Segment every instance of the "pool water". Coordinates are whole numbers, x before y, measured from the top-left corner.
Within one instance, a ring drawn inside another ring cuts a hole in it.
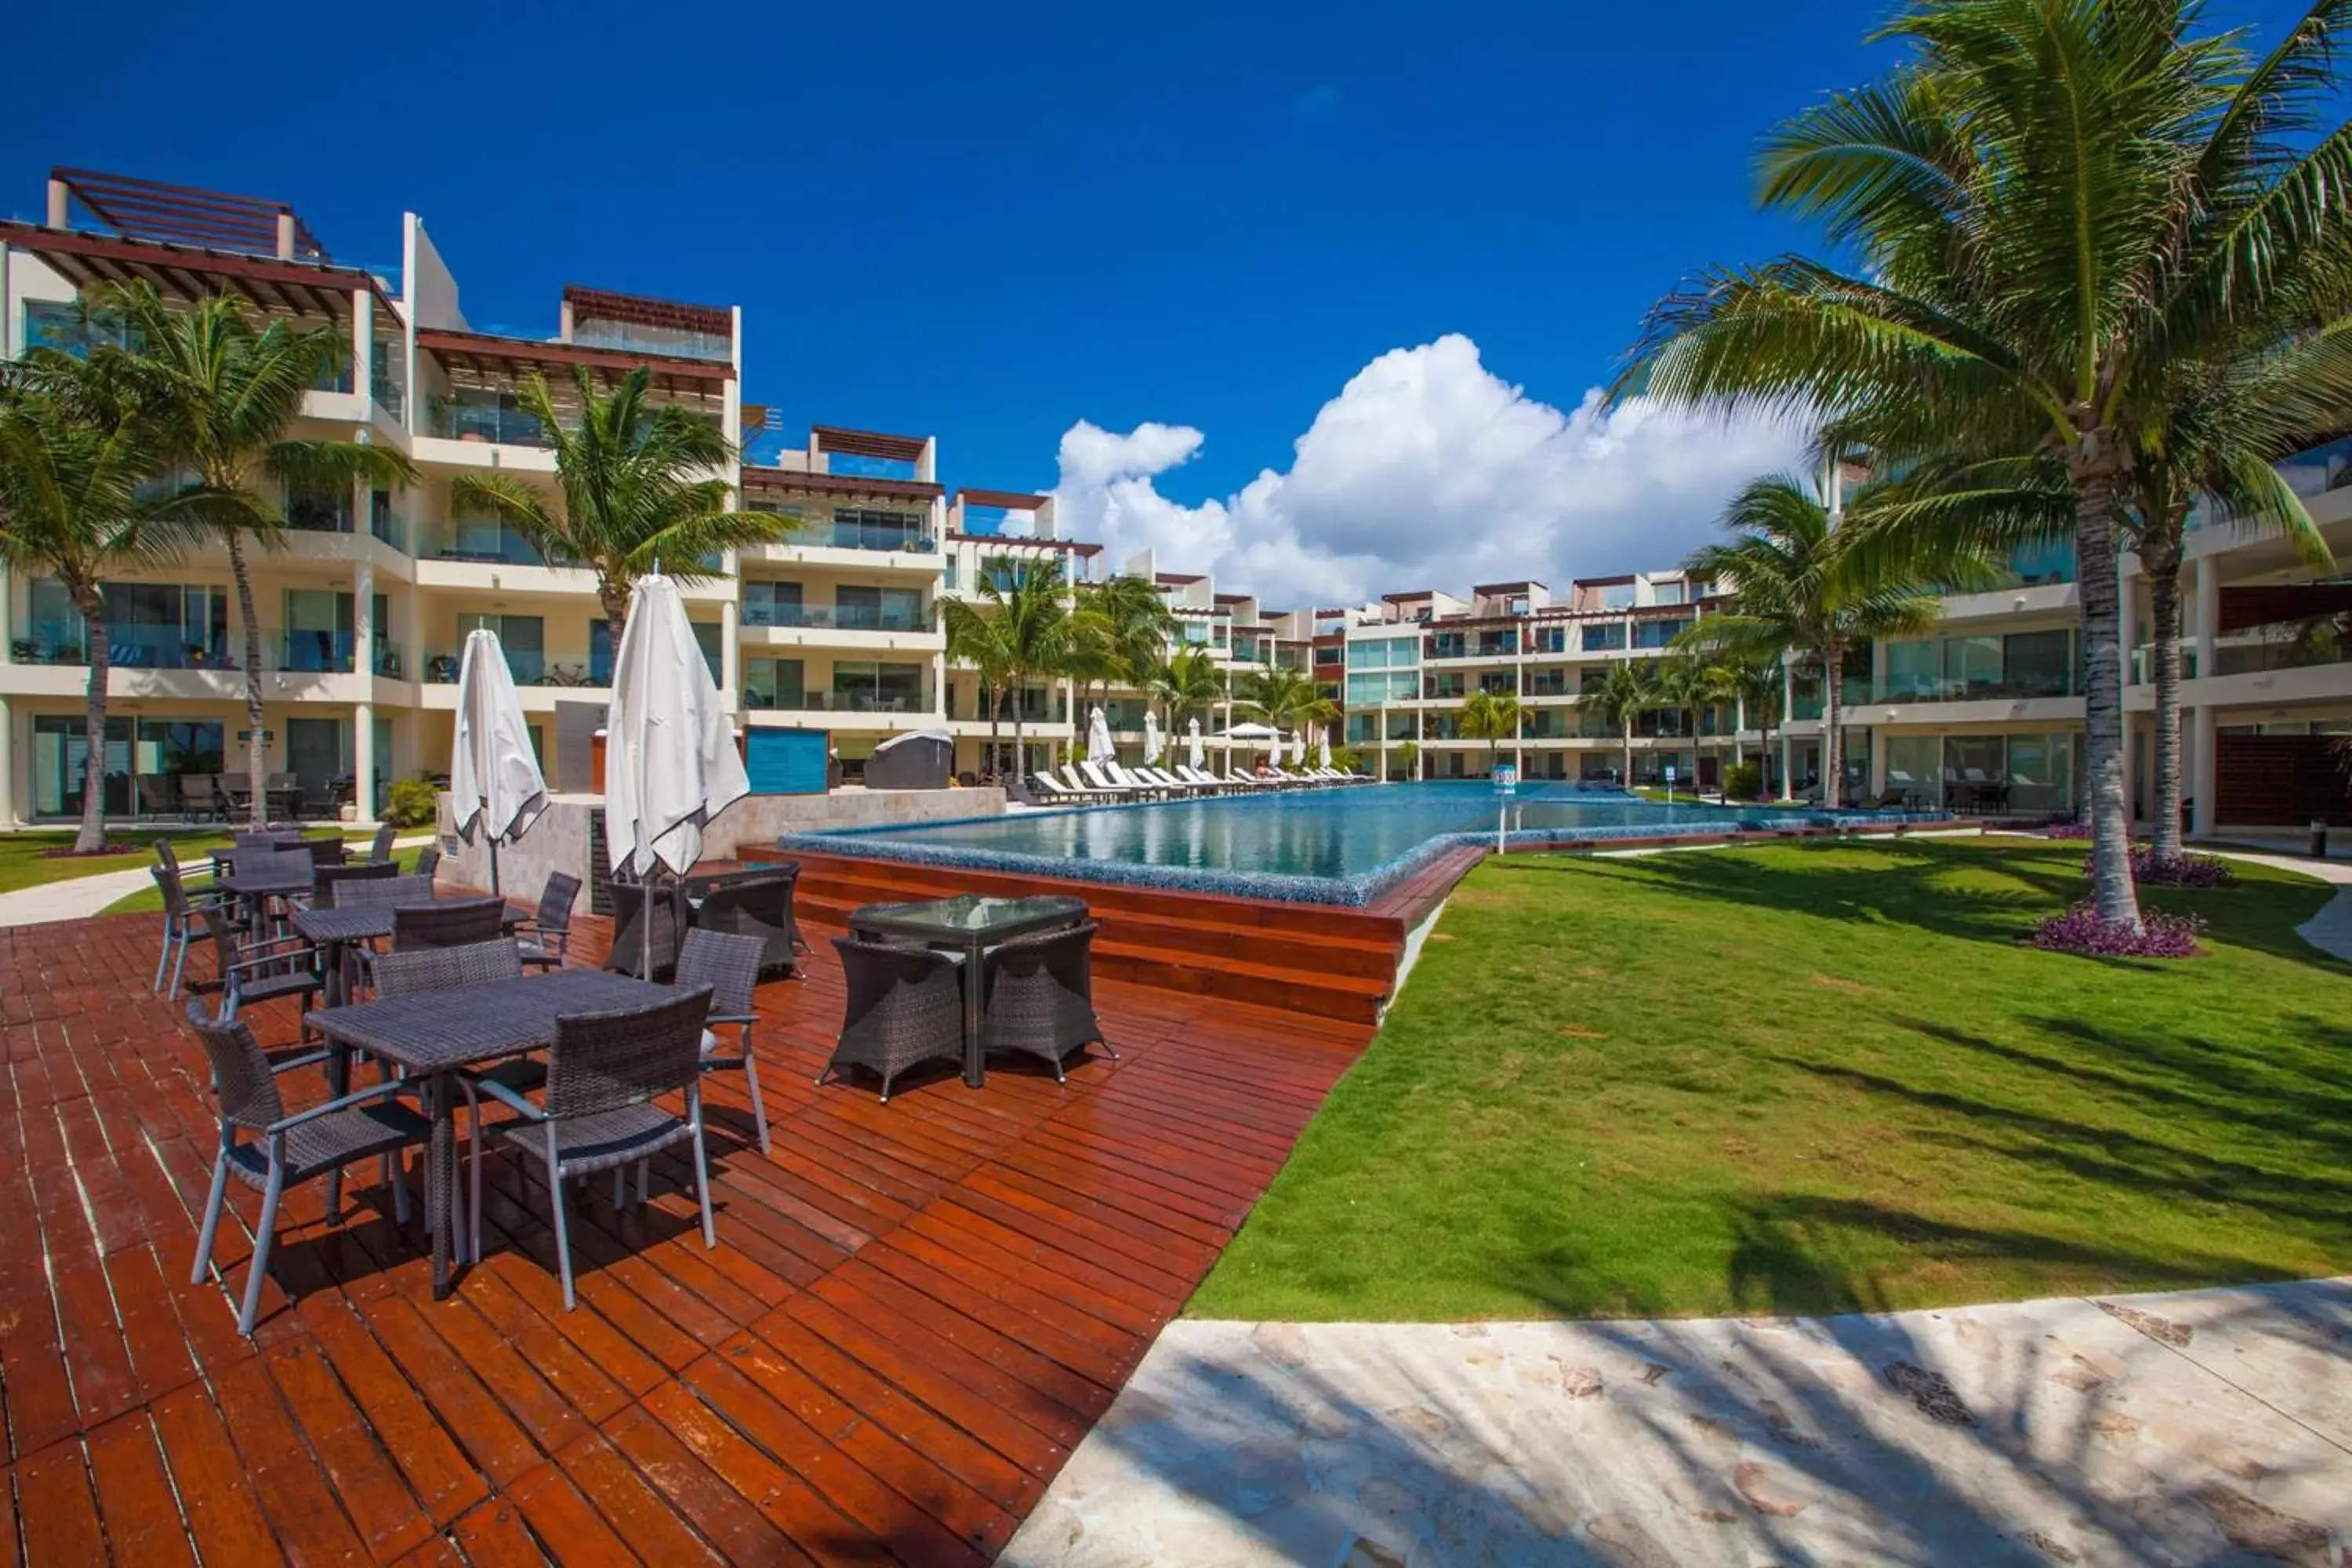
[[[1604,838],[1770,827],[1813,826],[1864,815],[1769,805],[1738,807],[1656,803],[1615,791],[1587,791],[1569,784],[1526,784],[1506,803],[1485,780],[1334,787],[1085,809],[1025,812],[992,817],[789,836],[782,847],[972,868],[1129,882],[1313,902],[1361,905],[1428,857],[1454,845],[1495,837],[1501,812],[1513,846],[1530,847]]]

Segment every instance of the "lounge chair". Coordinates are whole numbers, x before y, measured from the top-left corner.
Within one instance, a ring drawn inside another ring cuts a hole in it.
[[[1051,773],[1042,772],[1032,775],[1028,781],[1030,788],[1042,798],[1052,803],[1083,806],[1097,804],[1100,798],[1091,792],[1082,792],[1072,789],[1057,781]]]
[[[1116,763],[1106,763],[1101,765],[1103,773],[1115,783],[1123,784],[1144,794],[1149,797],[1167,798],[1174,792],[1168,783],[1150,777],[1143,770],[1127,768]]]
[[[1202,791],[1223,794],[1231,792],[1234,787],[1230,784],[1202,770],[1192,768],[1188,764],[1178,764],[1173,771],[1178,778]]]
[[[1097,803],[1124,798],[1127,793],[1088,782],[1075,763],[1064,764],[1060,777],[1065,787],[1075,794],[1091,798]]]
[[[1139,785],[1118,784],[1106,773],[1103,764],[1089,761],[1076,764],[1080,778],[1092,787],[1104,794],[1124,799],[1139,799],[1150,792]]]
[[[1201,794],[1210,786],[1180,778],[1164,768],[1148,768],[1140,771],[1147,776],[1160,782],[1165,788],[1182,795],[1189,796]]]

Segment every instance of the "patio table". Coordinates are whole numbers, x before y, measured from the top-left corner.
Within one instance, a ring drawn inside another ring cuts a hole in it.
[[[964,961],[964,1082],[977,1089],[984,1085],[984,1065],[982,1048],[982,968],[985,952],[1013,938],[1076,925],[1087,919],[1087,908],[1082,898],[1055,895],[1010,899],[966,894],[940,900],[864,905],[853,911],[847,923],[853,935],[864,939],[876,936],[910,939],[961,953]]]
[[[297,910],[289,921],[293,931],[320,949],[325,973],[325,1003],[328,1007],[341,1007],[348,1003],[342,967],[355,943],[391,937],[394,924],[394,905],[372,904],[325,909],[308,908]],[[509,903],[501,919],[509,930],[529,917],[529,912]]]
[[[449,1294],[456,1182],[454,1128],[455,1076],[458,1069],[551,1047],[561,1016],[641,1007],[673,996],[673,989],[596,970],[572,968],[537,976],[310,1012],[307,1018],[341,1055],[361,1049],[426,1080],[432,1128],[426,1163],[426,1215],[433,1235],[433,1290],[436,1300]]]

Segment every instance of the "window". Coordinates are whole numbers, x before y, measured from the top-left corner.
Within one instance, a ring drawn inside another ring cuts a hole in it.
[[[1676,605],[1687,602],[1687,593],[1685,584],[1679,581],[1654,584],[1653,591],[1653,604],[1659,605]]]
[[[1626,646],[1626,628],[1622,621],[1586,624],[1582,629],[1581,647],[1584,651],[1603,651],[1622,650]]]
[[[743,624],[751,626],[789,626],[804,625],[802,584],[778,581],[746,580],[744,586]]]
[[[226,591],[205,585],[112,583],[104,587],[110,662],[120,667],[137,668],[235,668],[227,634]],[[30,584],[28,636],[16,637],[12,651],[19,662],[51,664],[87,663],[87,631],[62,583],[43,577]]]
[[[589,624],[590,658],[587,677],[589,685],[610,685],[614,650],[608,623],[599,617]],[[714,683],[723,683],[722,627],[716,623],[690,622],[692,632]]]
[[[1419,663],[1417,639],[1411,637],[1351,640],[1346,649],[1347,664],[1350,669],[1370,669],[1413,667]]]
[[[756,710],[795,710],[806,708],[803,660],[752,658],[744,660],[744,697],[747,707]]]
[[[1670,646],[1675,637],[1687,628],[1691,623],[1683,618],[1646,619],[1634,623],[1633,647],[1647,648],[1661,648]]]
[[[355,630],[355,602],[352,595],[328,590],[288,589],[284,595],[285,624],[278,649],[280,669],[307,672],[351,672],[354,667]],[[387,596],[378,594],[372,598],[373,625],[379,651],[383,648],[388,609]]]
[[[545,654],[543,618],[540,616],[486,613],[459,614],[457,622],[457,646],[446,660],[436,659],[436,665],[446,664],[446,674],[429,672],[436,679],[457,680],[464,642],[468,632],[478,627],[497,632],[513,678],[520,684],[543,684],[550,671]]]
[[[101,344],[130,348],[132,337],[118,317],[104,311],[89,311],[78,301],[27,300],[25,310],[23,340],[26,349],[49,348],[84,358],[92,347]]]
[[[836,547],[880,551],[923,552],[933,549],[925,514],[864,508],[835,508],[826,542]]]
[[[843,629],[894,631],[928,630],[929,623],[923,609],[921,591],[918,589],[843,585],[835,589],[835,625]]]
[[[1529,648],[1532,653],[1561,653],[1567,650],[1567,628],[1561,625],[1534,626],[1529,633]]]
[[[929,708],[923,695],[924,665],[854,661],[836,661],[833,670],[833,705],[839,710],[855,711],[919,712]]]
[[[1376,706],[1385,702],[1409,700],[1419,695],[1418,676],[1411,669],[1351,672],[1346,681],[1346,701],[1349,706]]]
[[[1460,632],[1439,632],[1432,636],[1428,642],[1427,657],[1435,659],[1459,658],[1468,656],[1468,647],[1464,634]]]

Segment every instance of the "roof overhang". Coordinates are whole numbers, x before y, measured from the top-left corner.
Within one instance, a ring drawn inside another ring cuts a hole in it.
[[[743,489],[809,494],[877,497],[889,499],[931,500],[943,493],[940,486],[934,482],[801,470],[747,467],[741,470]]]
[[[643,353],[580,344],[509,338],[433,328],[416,332],[417,347],[434,354],[446,368],[465,370],[484,377],[535,372],[543,374],[583,367],[610,384],[642,367],[650,371],[654,384],[665,391],[708,397],[722,395],[724,385],[735,376],[732,365],[724,363]]]
[[[278,314],[349,320],[354,295],[366,291],[389,311],[392,302],[375,278],[365,269],[41,226],[16,220],[0,220],[0,243],[39,256],[44,262],[80,288],[147,282],[163,298],[191,301],[215,295],[239,296],[260,310]]]

